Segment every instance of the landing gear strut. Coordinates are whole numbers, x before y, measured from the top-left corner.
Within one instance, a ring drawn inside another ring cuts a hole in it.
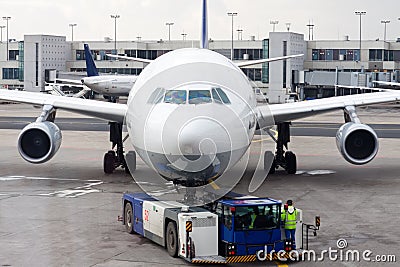
[[[272,165],[269,172],[270,174],[275,173],[275,171],[279,166],[286,170],[288,174],[295,174],[297,170],[297,164],[296,155],[292,152],[288,150],[288,144],[290,141],[290,122],[284,122],[277,125],[278,132],[278,136],[275,155]],[[284,147],[287,151],[285,153]]]
[[[111,174],[116,168],[120,167],[124,168],[127,173],[130,173],[125,159],[124,153],[122,133],[122,124],[117,122],[109,122],[110,128],[110,142],[112,142],[112,150],[109,150],[104,156],[103,164],[104,172],[107,174]],[[129,152],[129,159],[134,158],[134,160],[131,160],[130,163],[132,162],[134,166],[130,166],[133,172],[136,167],[136,157],[135,152]],[[115,148],[116,146],[116,150],[114,150]]]

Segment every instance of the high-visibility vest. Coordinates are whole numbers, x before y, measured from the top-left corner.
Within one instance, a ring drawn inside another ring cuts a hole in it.
[[[253,229],[254,227],[254,223],[257,216],[256,214],[251,214],[251,223],[249,227],[249,229]]]
[[[291,213],[287,210],[285,210],[282,212],[281,219],[284,223],[284,227],[289,230],[296,229],[296,228],[297,210],[293,207],[294,209],[295,210]],[[289,208],[292,207],[292,206],[289,206]]]

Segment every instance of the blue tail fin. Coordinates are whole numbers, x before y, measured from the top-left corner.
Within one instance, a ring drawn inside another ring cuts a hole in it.
[[[88,44],[84,44],[85,55],[86,61],[86,65],[87,73],[88,77],[97,76],[99,76],[96,66],[94,61]]]
[[[200,46],[202,48],[207,49],[209,48],[208,37],[208,23],[207,4],[207,0],[203,0],[202,9],[202,28]]]

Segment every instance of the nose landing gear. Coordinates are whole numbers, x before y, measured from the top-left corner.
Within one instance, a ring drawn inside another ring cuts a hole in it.
[[[297,162],[296,155],[292,151],[288,151],[288,144],[290,141],[290,122],[286,122],[282,123],[277,124],[278,134],[275,156],[272,165],[269,170],[270,175],[271,174],[275,173],[276,169],[280,167],[286,170],[288,174],[295,174],[297,171]],[[267,169],[270,165],[265,164],[264,168]],[[264,156],[266,159],[268,151],[266,152]],[[264,162],[268,162],[265,159]],[[285,152],[284,147],[287,151]]]
[[[136,154],[134,151],[130,151],[126,156],[129,162],[129,170],[124,154],[123,142],[125,141],[122,137],[122,123],[114,122],[109,122],[110,128],[110,142],[112,142],[112,150],[110,150],[104,155],[103,164],[104,171],[107,175],[113,173],[116,168],[120,167],[124,168],[126,173],[129,173],[129,171],[134,171],[136,168]],[[116,150],[113,149],[116,147]]]

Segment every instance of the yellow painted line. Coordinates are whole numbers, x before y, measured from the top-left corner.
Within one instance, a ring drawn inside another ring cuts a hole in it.
[[[210,183],[214,190],[218,190],[221,188],[213,181],[211,182]]]
[[[273,139],[267,138],[264,139],[256,140],[251,141],[253,142],[251,143],[256,143],[266,141],[270,141]]]
[[[287,266],[289,265],[285,264],[278,262],[274,262],[276,263],[278,267],[289,267]]]

